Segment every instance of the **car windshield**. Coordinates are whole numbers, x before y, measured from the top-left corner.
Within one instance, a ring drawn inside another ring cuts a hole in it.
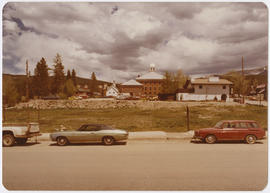
[[[223,123],[223,121],[220,121],[217,123],[216,124],[214,127],[215,128],[221,128],[221,127]]]
[[[85,125],[83,125],[77,129],[77,131],[81,131],[85,129],[84,128],[87,126]]]

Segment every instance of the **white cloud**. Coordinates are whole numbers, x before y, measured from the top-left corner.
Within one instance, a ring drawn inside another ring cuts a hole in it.
[[[162,72],[166,70],[173,71],[179,68],[183,69],[185,73],[216,73],[238,68],[238,62],[243,54],[246,59],[247,68],[267,65],[268,13],[263,3],[9,3],[4,7],[3,18],[3,28],[4,32],[3,41],[3,72],[8,73],[24,73],[25,61],[28,58],[31,71],[43,56],[51,66],[56,53],[62,54],[65,69],[75,69],[80,76],[89,78],[94,70],[99,79],[110,81],[115,80],[119,82],[123,82],[147,71],[150,63],[155,63]],[[112,10],[117,7],[113,13]]]

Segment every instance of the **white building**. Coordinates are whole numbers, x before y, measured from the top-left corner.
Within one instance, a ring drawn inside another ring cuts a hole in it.
[[[186,87],[189,86],[189,89],[179,89],[176,95],[176,100],[181,101],[200,101],[215,100],[219,101],[223,100],[224,101],[228,101],[231,93],[231,87],[233,83],[225,79],[219,79],[219,77],[211,77],[207,78],[204,78],[192,79]]]
[[[117,97],[119,94],[120,93],[118,89],[117,88],[115,83],[112,84],[112,85],[107,88],[106,95],[108,97]]]

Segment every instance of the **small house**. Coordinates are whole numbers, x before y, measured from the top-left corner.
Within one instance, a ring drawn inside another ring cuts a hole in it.
[[[140,83],[132,79],[133,80],[130,80],[120,85],[121,91],[121,93],[129,93],[131,97],[141,97],[141,96],[143,93],[143,84]]]
[[[83,85],[77,85],[76,97],[77,96],[84,98],[88,98],[90,94],[90,89],[89,89],[87,84]]]
[[[106,96],[107,97],[116,97],[119,95],[119,91],[118,88],[117,88],[115,83],[114,82],[111,86],[107,87]]]
[[[200,78],[188,80],[184,88],[182,89],[178,89],[176,95],[176,100],[181,101],[205,101],[209,100],[218,101],[228,101],[232,91],[232,87],[233,83],[225,79],[221,79],[218,77],[209,77],[207,78]]]
[[[256,88],[256,92],[257,98],[259,100],[267,100],[267,89],[266,84],[260,84],[262,85],[258,85]]]

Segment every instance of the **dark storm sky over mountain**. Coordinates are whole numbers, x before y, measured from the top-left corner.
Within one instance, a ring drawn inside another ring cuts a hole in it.
[[[223,73],[233,69],[241,69],[241,57],[245,56],[245,68],[261,67],[267,65],[268,43],[268,12],[266,6],[262,3],[117,3],[9,3],[5,5],[3,13],[3,73],[24,74],[26,58],[28,59],[32,73],[37,62],[44,56],[47,61],[48,65],[52,66],[54,57],[58,52],[62,55],[65,69],[76,69],[78,76],[90,78],[91,72],[96,71],[98,79],[123,82],[147,71],[150,63],[155,63],[157,68],[162,74],[165,70],[174,71],[180,68],[186,73],[193,74]]]

